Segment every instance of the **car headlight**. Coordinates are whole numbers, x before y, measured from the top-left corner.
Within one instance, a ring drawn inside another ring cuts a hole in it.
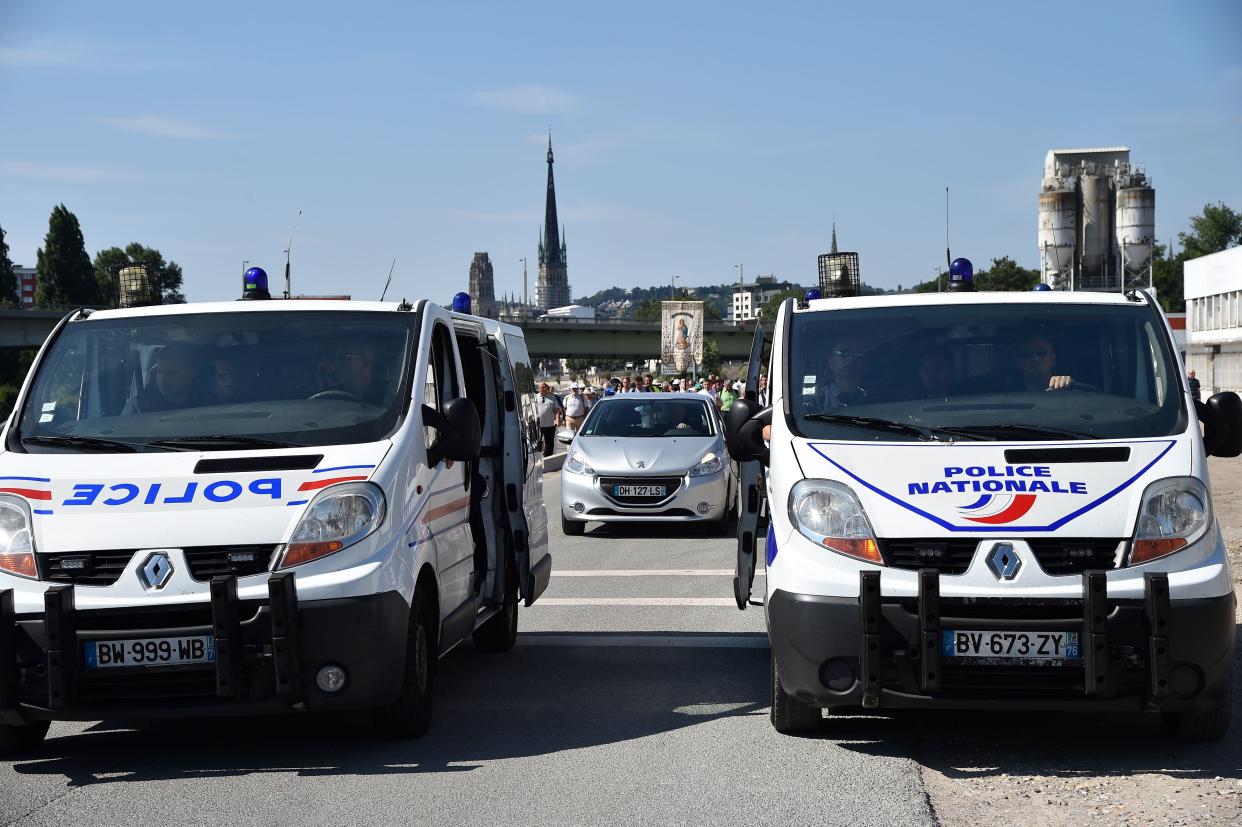
[[[586,464],[585,458],[581,453],[576,450],[572,450],[567,457],[564,463],[563,468],[571,473],[595,476],[596,472],[592,467]]]
[[[310,562],[353,545],[375,531],[383,522],[386,510],[385,498],[380,488],[371,483],[348,483],[327,488],[311,502],[295,529],[280,564],[282,569]]]
[[[1138,565],[1175,553],[1197,541],[1206,533],[1212,522],[1211,501],[1206,487],[1192,476],[1160,480],[1149,485],[1143,495],[1128,565]]]
[[[723,467],[722,461],[715,453],[709,453],[703,457],[700,463],[690,468],[689,473],[690,477],[706,476],[720,472]]]
[[[874,533],[859,500],[849,487],[837,482],[825,480],[802,480],[793,486],[789,494],[788,511],[791,521],[801,534],[820,546],[852,558],[879,565],[884,565]]]
[[[0,571],[19,576],[34,579],[38,578],[33,537],[31,529],[32,521],[28,504],[23,498],[8,494],[0,494]]]

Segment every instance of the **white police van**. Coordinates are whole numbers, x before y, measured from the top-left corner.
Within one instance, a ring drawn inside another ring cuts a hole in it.
[[[1172,734],[1194,739],[1222,738],[1229,723],[1236,602],[1221,532],[1213,512],[1206,456],[1237,456],[1242,448],[1242,402],[1230,392],[1197,404],[1190,398],[1166,319],[1150,295],[1071,292],[977,293],[952,293],[787,301],[776,319],[769,366],[772,408],[739,399],[728,416],[729,451],[744,464],[736,592],[739,609],[750,603],[756,553],[766,554],[766,617],[772,652],[772,723],[781,732],[809,731],[823,726],[822,710],[839,707],[1159,711]],[[764,343],[759,331],[748,376],[758,375]]]
[[[372,709],[379,727],[397,735],[419,735],[429,726],[437,658],[471,636],[479,650],[506,651],[515,641],[519,594],[528,606],[546,589],[550,574],[540,446],[529,358],[520,329],[432,304],[292,300],[197,304],[72,313],[56,328],[38,355],[0,442],[0,749],[31,748],[43,738],[50,720],[90,720],[113,716],[247,714],[300,710]]]

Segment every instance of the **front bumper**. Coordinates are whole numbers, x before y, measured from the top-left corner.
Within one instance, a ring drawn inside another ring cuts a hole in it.
[[[768,598],[766,612],[772,649],[786,693],[821,707],[1048,709],[1161,709],[1175,711],[1226,703],[1235,643],[1235,596],[1170,601],[1166,574],[1146,574],[1144,599],[1107,599],[1104,571],[1083,573],[1083,599],[940,598],[937,571],[920,571],[918,597],[886,597],[881,593],[878,572],[861,572],[860,598],[827,597],[776,591]],[[960,663],[940,655],[941,629],[966,630],[1079,631],[1082,657],[1056,665],[1008,665]]]
[[[661,502],[653,505],[630,505],[612,498],[602,490],[600,476],[591,476],[561,471],[561,511],[566,520],[574,521],[627,522],[632,521],[697,522],[722,520],[727,510],[730,474],[727,468],[718,473],[700,477],[680,476],[677,491]],[[701,504],[706,504],[707,510],[701,511]],[[634,476],[636,482],[642,479]]]
[[[221,576],[211,582],[211,603],[101,610],[76,610],[72,585],[52,586],[45,594],[45,610],[39,614],[15,614],[12,591],[0,591],[0,721],[16,723],[38,720],[96,720],[109,717],[152,717],[261,714],[291,711],[357,709],[392,703],[400,690],[410,608],[398,591],[363,597],[299,602],[292,572],[277,572],[269,578],[267,599],[238,601],[236,578]],[[85,663],[83,641],[192,636],[211,635],[215,641],[215,663],[176,666],[88,669]],[[344,667],[348,677],[344,688],[331,696],[315,687],[315,672],[329,663]]]

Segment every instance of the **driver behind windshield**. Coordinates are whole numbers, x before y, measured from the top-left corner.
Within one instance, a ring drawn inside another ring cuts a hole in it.
[[[1056,352],[1050,340],[1042,334],[1036,333],[1023,336],[1016,357],[1016,369],[1023,389],[1029,391],[1047,391],[1067,389],[1075,383],[1071,375],[1054,373],[1057,359]]]
[[[201,367],[199,356],[192,346],[178,343],[163,346],[158,353],[146,386],[134,397],[129,400],[122,411],[122,415],[156,412],[190,407],[199,403],[197,392]]]
[[[317,391],[313,397],[334,398],[353,398],[373,404],[378,404],[374,375],[375,359],[375,349],[371,343],[356,339],[344,341],[330,353],[320,360],[316,372]]]

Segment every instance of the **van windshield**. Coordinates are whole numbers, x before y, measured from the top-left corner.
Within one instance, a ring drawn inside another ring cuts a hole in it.
[[[30,452],[236,449],[371,442],[391,434],[402,414],[408,352],[416,329],[412,314],[336,311],[282,311],[167,315],[79,321],[67,325],[43,360],[20,418],[16,440]]]
[[[1187,422],[1176,365],[1159,315],[1146,305],[1116,305],[1013,303],[859,309],[794,314],[790,325],[788,375],[785,388],[793,427],[800,435],[817,438],[902,441],[940,439],[1056,440],[1154,437],[1183,432]]]

